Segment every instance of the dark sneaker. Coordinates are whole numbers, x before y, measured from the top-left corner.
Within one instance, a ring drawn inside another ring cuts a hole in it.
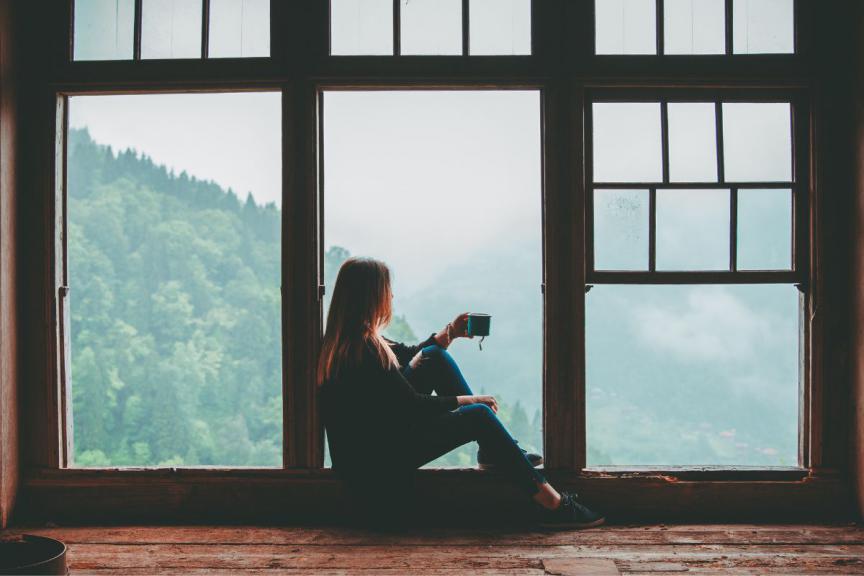
[[[562,528],[579,529],[600,526],[605,522],[605,518],[579,502],[575,493],[561,492],[561,504],[556,510],[540,509],[539,526],[546,528]]]
[[[480,449],[477,453],[477,460],[478,468],[485,470],[492,470],[498,467],[498,464],[490,458]],[[529,461],[533,467],[537,467],[543,464],[544,460],[542,455],[534,453],[532,453],[520,448],[521,451]]]

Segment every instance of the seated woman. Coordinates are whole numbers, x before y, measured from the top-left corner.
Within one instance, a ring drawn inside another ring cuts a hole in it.
[[[522,451],[497,417],[497,403],[494,397],[474,395],[446,349],[454,338],[466,336],[467,314],[460,315],[444,329],[415,347],[386,340],[380,333],[391,321],[392,299],[389,270],[383,262],[367,258],[350,258],[340,267],[331,301],[318,369],[319,398],[334,470],[354,486],[378,487],[390,481],[395,493],[399,477],[468,442],[477,441],[479,445],[478,460],[481,466],[498,468],[537,503],[541,525],[579,528],[601,525],[604,519],[578,501],[575,494],[556,491],[534,467],[542,462],[542,457]]]

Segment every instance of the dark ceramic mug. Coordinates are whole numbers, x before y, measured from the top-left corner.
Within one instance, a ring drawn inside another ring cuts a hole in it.
[[[491,317],[489,314],[479,313],[468,313],[467,334],[469,336],[477,336],[484,337],[490,334]]]

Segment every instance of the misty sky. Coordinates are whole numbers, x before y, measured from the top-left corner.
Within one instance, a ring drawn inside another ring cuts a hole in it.
[[[243,201],[250,192],[259,204],[273,202],[281,207],[281,93],[265,93],[179,94],[87,96],[72,97],[70,105],[69,122],[72,128],[88,128],[95,142],[110,145],[115,151],[131,148],[148,155],[157,163],[166,165],[177,172],[184,171],[200,179],[212,180],[225,188],[231,188]]]
[[[409,293],[421,288],[448,266],[460,263],[496,245],[539,240],[541,199],[540,100],[538,91],[417,91],[407,92],[326,93],[324,105],[326,245],[348,246],[355,253],[382,257],[394,267],[397,288]],[[526,216],[534,220],[526,226]]]

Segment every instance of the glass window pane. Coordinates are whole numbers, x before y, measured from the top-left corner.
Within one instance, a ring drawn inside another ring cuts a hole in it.
[[[668,103],[668,113],[670,181],[675,182],[717,182],[717,152],[715,107],[714,103]]]
[[[331,55],[393,55],[393,0],[330,0],[331,16]]]
[[[324,92],[324,115],[325,315],[338,266],[350,255],[370,256],[385,261],[392,271],[395,319],[387,330],[394,339],[416,344],[464,310],[492,314],[492,331],[479,351],[477,340],[458,339],[449,348],[474,392],[496,395],[502,407],[498,414],[524,448],[542,451],[542,296],[538,287],[542,276],[541,157],[541,111],[538,91],[416,91]],[[475,466],[476,444],[451,452],[432,464],[436,466]]]
[[[648,259],[649,195],[648,190],[611,190],[602,189],[594,191],[593,227],[594,231],[594,266],[596,270],[648,270]]]
[[[470,43],[470,55],[531,55],[531,0],[471,0],[469,5]]]
[[[270,0],[210,0],[210,21],[208,54],[210,58],[233,57],[266,57],[270,55]]]
[[[664,0],[664,54],[725,54],[725,0]]]
[[[723,117],[725,169],[726,180],[732,182],[753,182],[766,181],[787,182],[792,180],[792,160],[791,111],[789,103],[723,103]]]
[[[201,58],[202,13],[202,0],[143,0],[142,10],[141,55],[143,59]]]
[[[790,285],[596,286],[586,295],[587,411],[587,462],[589,466],[618,465],[690,466],[694,465],[798,466],[798,343],[799,333],[797,289]]]
[[[280,287],[281,253],[281,95],[277,93],[209,94],[78,96],[70,97],[68,156],[68,267],[70,288],[70,331],[73,462],[74,467],[183,466],[282,466],[282,428]]]
[[[729,215],[730,203],[729,190],[673,190],[657,190],[656,221],[656,270],[728,270],[730,262],[730,220]]]
[[[660,103],[594,103],[593,108],[593,178],[595,182],[662,182],[662,149]]]
[[[737,245],[737,268],[743,270],[790,270],[792,263],[792,193],[790,189],[739,189],[738,194]]]
[[[120,60],[133,59],[134,12],[134,0],[75,0],[74,9],[74,57],[75,61],[98,60]]]
[[[401,53],[407,55],[462,55],[462,0],[401,0]]]
[[[628,55],[649,54],[656,54],[656,7],[655,0],[595,0],[595,22],[596,54]]]
[[[781,53],[794,53],[794,0],[733,0],[733,40],[734,54]]]

